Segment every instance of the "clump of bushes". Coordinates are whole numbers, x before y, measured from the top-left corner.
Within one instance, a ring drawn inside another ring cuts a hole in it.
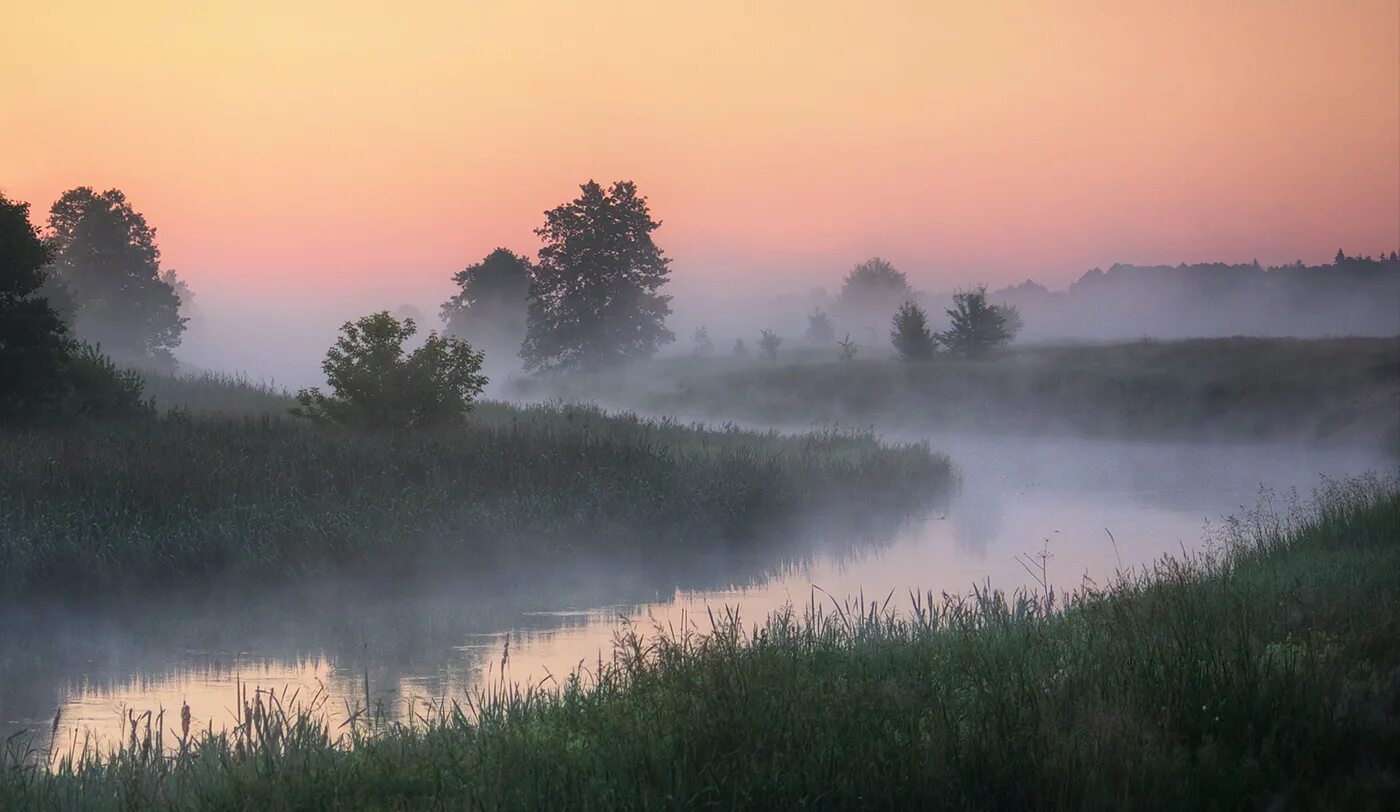
[[[343,324],[340,338],[330,349],[322,366],[334,394],[326,395],[318,388],[303,389],[296,395],[300,406],[291,410],[293,415],[314,421],[375,429],[436,427],[456,421],[466,415],[488,381],[480,372],[484,357],[463,340],[430,332],[424,344],[409,353],[403,344],[417,332],[413,319],[397,320],[386,311]]]

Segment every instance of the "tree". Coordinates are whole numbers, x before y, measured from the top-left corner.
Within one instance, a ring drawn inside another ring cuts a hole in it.
[[[179,314],[187,320],[194,318],[197,313],[194,294],[187,282],[179,276],[176,270],[170,269],[162,272],[160,278],[175,293],[179,303],[178,310]]]
[[[1007,342],[1013,341],[1024,327],[1024,321],[1019,310],[1015,305],[1002,303],[993,306],[1002,317],[1003,325],[1007,334]]]
[[[119,190],[113,189],[97,194],[87,186],[66,191],[52,206],[49,217],[50,245],[54,253],[56,273],[72,292],[74,301],[74,327],[78,338],[99,343],[123,359],[174,369],[172,349],[178,345],[187,320],[179,315],[180,300],[175,291],[161,277],[155,231]]]
[[[695,354],[699,356],[706,357],[714,353],[714,344],[709,335],[707,327],[702,325],[696,328],[693,334],[692,340]]]
[[[852,361],[856,358],[858,351],[858,346],[847,333],[844,338],[838,343],[839,351],[839,360],[843,362],[848,362]]]
[[[1006,325],[1004,313],[987,301],[985,286],[980,286],[969,291],[955,293],[953,297],[954,307],[946,311],[951,320],[950,329],[939,335],[939,339],[951,352],[968,357],[980,357],[1010,341],[1012,336]]]
[[[783,339],[774,332],[766,329],[762,329],[759,344],[759,349],[761,354],[770,362],[775,362],[778,349],[782,343]]]
[[[805,338],[811,342],[823,346],[831,344],[835,339],[835,326],[830,316],[819,306],[808,318],[808,325]]]
[[[578,369],[597,370],[653,355],[661,346],[674,340],[674,335],[665,325],[671,297],[657,293],[668,279],[670,261],[654,243],[651,235],[661,224],[652,219],[645,198],[638,195],[634,182],[616,182],[606,191],[594,180],[582,185],[579,197],[546,213],[546,223],[535,232],[544,241],[530,285],[526,337],[520,353],[528,370]]]
[[[745,341],[741,338],[737,338],[733,346],[731,353],[734,358],[748,358],[751,354]]]
[[[7,422],[35,418],[51,408],[62,397],[64,388],[64,365],[69,349],[66,325],[42,295],[50,253],[29,222],[29,204],[10,200],[0,193],[0,418]]]
[[[846,322],[868,325],[877,325],[884,322],[903,302],[915,295],[905,275],[884,259],[875,257],[853,267],[845,278],[838,296],[837,305]]]
[[[912,300],[907,300],[900,307],[892,319],[891,337],[893,345],[901,359],[908,361],[926,360],[932,358],[936,351],[936,337],[929,327],[926,311]]]
[[[452,276],[459,289],[441,308],[441,316],[448,334],[461,338],[486,351],[490,358],[517,356],[526,334],[527,303],[533,268],[528,258],[505,248],[497,248],[478,263],[469,266]]]
[[[409,354],[402,345],[417,332],[413,320],[398,321],[386,311],[344,323],[339,339],[329,350],[321,367],[334,394],[329,396],[314,388],[301,390],[296,397],[301,405],[291,410],[293,415],[317,422],[326,422],[372,429],[423,428],[455,422],[465,416],[488,381],[480,372],[483,356],[464,341],[430,332],[424,344]]]

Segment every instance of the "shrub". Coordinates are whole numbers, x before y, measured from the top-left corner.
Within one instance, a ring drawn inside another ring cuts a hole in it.
[[[893,345],[901,359],[908,361],[931,359],[936,352],[936,340],[928,325],[927,316],[923,308],[911,300],[906,300],[892,319],[891,337]]]
[[[448,423],[465,416],[488,381],[480,372],[484,357],[464,341],[430,332],[423,346],[407,354],[403,343],[417,332],[413,319],[398,320],[385,311],[344,324],[336,344],[331,347],[322,366],[334,395],[324,395],[319,388],[303,389],[296,395],[300,406],[291,410],[292,414],[318,422],[328,422],[374,429],[417,428]]]

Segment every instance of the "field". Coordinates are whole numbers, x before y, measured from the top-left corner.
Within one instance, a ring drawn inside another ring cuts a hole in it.
[[[924,445],[884,446],[871,434],[826,432],[792,436],[648,420],[586,407],[481,405],[464,427],[428,433],[365,434],[312,426],[266,411],[286,403],[279,394],[245,382],[201,379],[156,382],[151,393],[168,412],[158,419],[68,428],[0,432],[0,590],[12,596],[39,590],[78,596],[94,590],[194,587],[209,579],[276,579],[316,573],[365,571],[381,576],[452,567],[476,570],[525,560],[567,562],[570,558],[633,552],[680,555],[721,545],[743,548],[777,540],[784,521],[815,510],[868,515],[922,509],[955,484],[950,462]]]
[[[927,362],[908,363],[885,357],[888,351],[871,349],[854,361],[841,363],[831,353],[807,349],[780,356],[777,363],[729,358],[676,358],[595,380],[528,381],[517,384],[525,395],[563,395],[700,418],[717,416],[790,426],[837,423],[917,430],[966,429],[1020,433],[1058,433],[1167,439],[1291,441],[1350,444],[1388,443],[1400,450],[1400,338],[1307,340],[1234,338],[1091,345],[1014,347],[991,359],[974,361],[942,356]]]
[[[706,632],[632,630],[621,635],[613,659],[544,688],[498,687],[464,703],[426,709],[411,725],[384,725],[368,710],[346,729],[328,730],[311,701],[250,691],[236,701],[237,726],[223,733],[184,739],[174,708],[164,718],[134,717],[129,742],[104,758],[76,742],[51,754],[30,751],[13,738],[0,777],[0,806],[86,808],[137,806],[311,808],[447,806],[477,808],[968,808],[1391,808],[1400,795],[1400,626],[1400,494],[1394,481],[1366,478],[1328,485],[1303,509],[1255,512],[1223,527],[1214,552],[1126,575],[1102,590],[1089,586],[1073,596],[986,593],[960,597],[919,596],[902,612],[887,598],[838,604],[821,595],[750,630],[739,616],[715,616]]]

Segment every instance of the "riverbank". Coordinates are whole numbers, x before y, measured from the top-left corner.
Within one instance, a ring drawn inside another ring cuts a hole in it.
[[[432,432],[362,433],[308,425],[263,410],[281,396],[256,386],[235,387],[229,413],[216,413],[220,381],[192,381],[180,410],[155,419],[68,428],[0,432],[0,590],[12,598],[34,590],[73,595],[128,589],[195,587],[210,579],[289,579],[328,572],[407,576],[452,567],[477,570],[511,563],[639,553],[657,557],[721,548],[747,549],[782,540],[783,523],[817,513],[868,515],[925,509],[956,484],[950,462],[924,444],[886,445],[870,433],[824,432],[793,436],[650,420],[588,407],[481,404],[464,426]],[[178,401],[180,381],[157,384],[158,402]]]
[[[1222,527],[1215,553],[1173,561],[1069,599],[983,593],[963,598],[921,597],[909,611],[895,611],[882,599],[871,605],[813,603],[771,618],[753,634],[739,617],[720,617],[708,633],[623,634],[613,661],[541,690],[501,686],[471,703],[432,710],[410,725],[378,726],[368,713],[347,729],[327,730],[315,711],[297,713],[287,700],[249,693],[238,729],[181,743],[175,709],[150,730],[138,716],[135,739],[110,759],[58,749],[53,770],[15,767],[15,744],[0,778],[0,805],[103,808],[122,804],[280,808],[391,807],[441,804],[487,808],[640,808],[649,806],[770,808],[1063,807],[1382,808],[1400,796],[1392,766],[1400,755],[1400,546],[1400,494],[1394,482],[1364,478],[1326,486],[1303,512],[1250,514]]]
[[[943,356],[920,362],[899,362],[881,347],[846,363],[835,360],[835,351],[800,350],[771,363],[758,359],[674,358],[600,376],[519,381],[516,389],[525,396],[562,396],[703,419],[719,417],[776,425],[846,424],[918,431],[953,430],[1206,441],[1283,441],[1331,445],[1387,445],[1400,453],[1400,338],[1295,339],[1227,338],[1078,345],[1013,347],[990,359],[972,360]]]

